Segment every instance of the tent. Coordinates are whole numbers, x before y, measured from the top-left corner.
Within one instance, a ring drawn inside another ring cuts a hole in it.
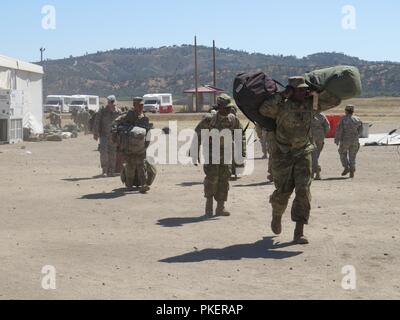
[[[43,133],[43,73],[44,75],[43,67],[38,65],[26,62],[16,59],[0,55],[0,89],[10,90],[11,91],[15,90],[23,93],[23,127],[30,129],[33,133],[38,134]]]

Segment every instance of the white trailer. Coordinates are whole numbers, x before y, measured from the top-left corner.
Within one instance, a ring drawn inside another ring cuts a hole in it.
[[[71,102],[69,106],[70,112],[75,111],[79,111],[85,109],[87,106],[89,110],[98,111],[100,107],[100,101],[99,96],[87,95],[75,95],[71,96]]]
[[[61,112],[66,113],[70,112],[69,107],[72,98],[71,96],[61,95],[48,95],[45,100],[44,108],[44,112],[58,111]]]
[[[0,141],[3,143],[15,143],[22,140],[22,136],[23,128],[29,129],[32,133],[37,134],[43,133],[43,72],[43,67],[16,59],[0,55],[0,128]]]

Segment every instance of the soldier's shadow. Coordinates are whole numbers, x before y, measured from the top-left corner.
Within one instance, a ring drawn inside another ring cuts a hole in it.
[[[181,217],[167,218],[158,220],[157,225],[159,225],[165,227],[182,227],[183,225],[197,223],[208,221],[212,221],[219,220],[216,218],[208,218],[205,216],[202,216],[198,217]]]
[[[218,249],[206,249],[199,251],[195,251],[172,257],[160,260],[159,262],[170,263],[191,263],[215,260],[230,260],[253,259],[285,259],[297,256],[303,253],[302,251],[286,251],[276,250],[292,246],[292,243],[274,243],[274,237],[264,237],[263,239],[254,243],[234,245]]]
[[[265,181],[263,182],[261,182],[249,184],[239,184],[232,186],[236,188],[239,187],[251,187],[268,186],[273,185],[273,182]]]
[[[111,192],[106,192],[91,194],[84,195],[79,199],[92,200],[107,200],[119,198],[135,192],[139,190],[140,189],[136,189],[130,190],[126,188],[118,188],[120,189],[116,189]]]
[[[95,175],[97,176],[90,177],[74,178],[69,178],[61,179],[62,181],[73,182],[86,181],[91,180],[102,179],[106,179],[110,177],[105,177],[102,175]]]

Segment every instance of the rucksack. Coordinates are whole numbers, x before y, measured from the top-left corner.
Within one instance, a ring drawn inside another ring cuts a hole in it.
[[[147,133],[146,129],[139,127],[128,126],[119,126],[118,130],[118,134],[120,138],[119,141],[119,150],[124,153],[129,155],[130,154],[140,154],[146,151],[146,137]]]
[[[276,122],[274,119],[264,116],[259,113],[259,108],[267,98],[277,93],[278,89],[277,84],[281,85],[280,83],[267,76],[264,72],[253,72],[251,73],[241,73],[236,76],[233,87],[233,96],[237,105],[246,117],[254,123],[256,123],[270,131],[274,131],[276,128]]]

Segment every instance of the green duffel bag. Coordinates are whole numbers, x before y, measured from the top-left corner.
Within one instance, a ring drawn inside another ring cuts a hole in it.
[[[155,166],[151,164],[146,160],[145,159],[145,164],[147,175],[147,185],[150,186],[152,185],[155,179],[157,174],[157,170]],[[121,172],[121,175],[120,175],[122,183],[123,183],[128,187],[133,187],[126,184],[126,174],[125,169],[126,171],[126,165],[125,165]],[[136,172],[133,182],[133,186],[139,187],[140,185],[137,174]]]
[[[316,70],[305,74],[305,78],[307,83],[311,88],[320,92],[325,90],[342,100],[350,99],[359,96],[362,90],[361,77],[358,68],[351,66],[338,66]]]

